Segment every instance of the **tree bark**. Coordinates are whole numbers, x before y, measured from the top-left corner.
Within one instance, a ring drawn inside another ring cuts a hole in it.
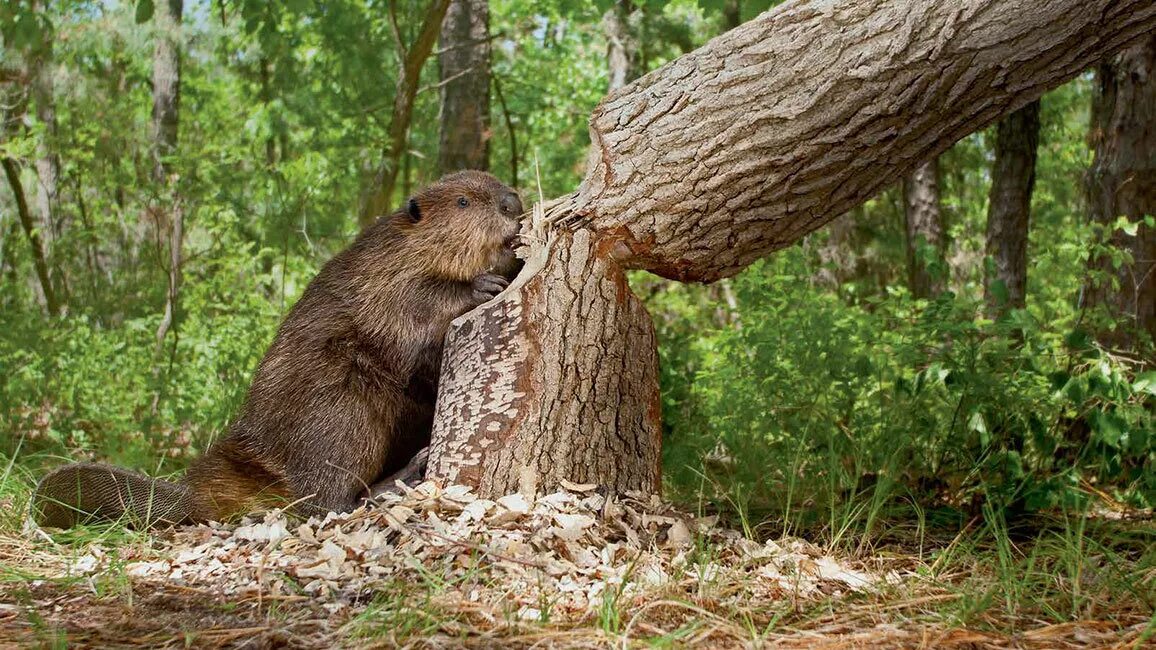
[[[937,266],[936,261],[942,261],[944,243],[943,236],[944,228],[940,204],[938,158],[934,158],[920,166],[903,180],[904,208],[906,235],[906,255],[909,287],[913,295],[918,298],[929,299],[942,292],[944,288],[944,275]]]
[[[439,61],[441,83],[438,168],[440,174],[466,169],[488,170],[489,142],[491,136],[490,119],[490,79],[489,0],[451,0],[441,28]]]
[[[1024,309],[1026,302],[1027,252],[1030,212],[1040,127],[1040,103],[1036,101],[1002,119],[997,127],[987,221],[985,255],[992,259],[985,267],[985,303],[989,317],[998,318],[1011,309]]]
[[[408,48],[403,41],[397,23],[394,3],[390,2],[390,14],[397,48],[401,59],[395,91],[393,110],[389,131],[389,141],[383,152],[383,158],[363,198],[359,213],[359,225],[363,228],[373,223],[375,219],[389,212],[390,203],[400,170],[402,157],[405,153],[415,97],[417,93],[422,67],[431,54],[441,28],[450,0],[431,0],[416,40]]]
[[[1141,42],[1105,60],[1098,70],[1099,94],[1094,115],[1092,138],[1095,155],[1089,175],[1089,202],[1092,220],[1111,225],[1121,214],[1133,221],[1156,215],[1156,36],[1150,36]],[[1136,348],[1138,332],[1146,332],[1149,338],[1156,339],[1156,228],[1141,223],[1134,237],[1116,231],[1110,243],[1129,252],[1132,260],[1115,269],[1107,259],[1093,260],[1093,264],[1118,281],[1119,289],[1107,285],[1087,288],[1088,303],[1105,305],[1116,321],[1116,329],[1100,331],[1100,341],[1110,346],[1131,349]]]
[[[458,320],[448,337],[431,458],[431,476],[462,480],[493,496],[505,486],[542,491],[570,479],[614,486],[655,484],[655,469],[643,459],[658,458],[658,410],[651,381],[655,352],[640,323],[644,314],[619,279],[623,268],[646,269],[671,279],[711,281],[728,276],[855,207],[961,138],[1036,99],[1110,53],[1151,32],[1156,23],[1156,5],[1149,0],[924,0],[902,3],[879,0],[786,3],[611,94],[593,111],[587,175],[576,192],[554,202],[530,224],[534,259],[508,292]],[[580,462],[545,450],[580,450]]]
[[[447,338],[431,452],[430,473],[453,482],[477,486],[483,494],[500,495],[515,491],[531,494],[557,484],[558,477],[579,483],[599,483],[616,490],[657,490],[660,467],[660,403],[655,335],[650,317],[640,300],[631,292],[622,269],[608,259],[588,230],[562,233],[526,264],[530,271],[507,292],[504,300],[493,302],[459,320]],[[582,386],[580,393],[558,392],[561,386]]]
[[[163,316],[156,333],[156,349],[158,353],[163,349],[165,339],[174,322],[180,290],[184,223],[184,210],[178,187],[178,180],[171,166],[171,156],[176,153],[178,144],[181,71],[180,66],[180,28],[184,0],[162,0],[156,3],[154,17],[156,31],[152,74],[153,88],[152,136],[153,182],[166,194],[162,199],[168,207],[159,211],[158,226],[167,231],[168,245],[167,291]]]

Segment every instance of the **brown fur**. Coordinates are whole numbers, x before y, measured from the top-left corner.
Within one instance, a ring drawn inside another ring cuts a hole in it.
[[[495,294],[518,269],[511,248],[523,206],[515,193],[491,175],[479,172],[461,172],[447,176],[417,194],[407,207],[378,221],[324,266],[289,313],[256,372],[246,402],[227,434],[191,466],[184,483],[191,500],[189,521],[218,520],[271,503],[300,502],[299,509],[306,513],[351,509],[365,494],[368,486],[400,469],[429,442],[444,334],[451,320]],[[39,490],[38,499],[58,497]]]

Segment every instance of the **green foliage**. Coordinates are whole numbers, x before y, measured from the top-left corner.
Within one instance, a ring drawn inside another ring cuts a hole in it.
[[[676,432],[694,427],[706,430],[698,435],[673,436],[668,455],[675,483],[694,484],[694,472],[704,472],[731,492],[741,485],[759,503],[805,512],[822,504],[829,508],[865,490],[885,489],[891,494],[966,506],[983,501],[1032,510],[1086,500],[1089,485],[1114,485],[1137,505],[1149,505],[1156,496],[1154,426],[1149,374],[1133,378],[1129,369],[1090,344],[1084,332],[1058,333],[1019,311],[998,324],[975,317],[982,305],[949,293],[930,303],[912,300],[902,288],[869,300],[870,310],[850,305],[810,285],[802,249],[794,249],[753,267],[736,282],[742,329],[719,330],[698,346],[698,369],[687,375],[666,374],[668,384],[691,383],[677,394],[694,404],[690,417],[668,400],[666,412]],[[710,460],[715,442],[721,442],[726,460],[714,468]],[[792,503],[781,503],[782,485],[797,484]]]

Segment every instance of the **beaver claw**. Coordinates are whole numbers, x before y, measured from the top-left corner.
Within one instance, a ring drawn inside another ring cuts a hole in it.
[[[398,484],[399,481],[409,487],[413,487],[423,479],[428,465],[429,447],[427,446],[421,450],[411,459],[407,465],[393,474],[379,481],[368,489],[368,499],[372,500],[384,494],[401,494],[403,490]]]
[[[486,302],[492,299],[509,286],[509,280],[500,275],[491,273],[486,273],[475,278],[472,283],[472,297],[479,304]]]

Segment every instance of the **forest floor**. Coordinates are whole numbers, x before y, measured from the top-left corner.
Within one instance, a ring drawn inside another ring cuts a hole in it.
[[[531,501],[515,496],[488,502],[462,488],[424,484],[377,507],[303,523],[274,512],[233,525],[190,526],[146,536],[117,527],[85,528],[52,534],[26,525],[0,528],[0,645],[18,647],[538,647],[1037,648],[1144,647],[1156,637],[1152,600],[1156,569],[1151,564],[1152,522],[1113,520],[1110,531],[1063,527],[1031,541],[986,548],[964,533],[938,538],[930,534],[908,534],[909,542],[825,548],[791,536],[758,542],[708,516],[691,515],[657,499],[638,496],[608,500],[585,485]],[[20,504],[8,501],[0,509],[10,515]]]

